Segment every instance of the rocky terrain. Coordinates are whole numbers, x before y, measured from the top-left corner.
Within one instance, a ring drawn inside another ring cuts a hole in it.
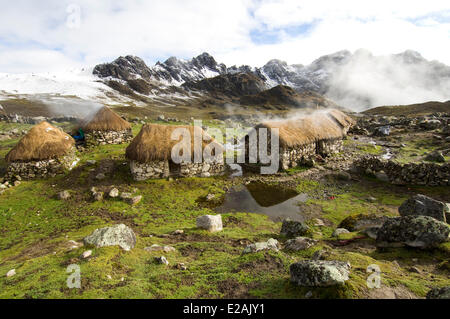
[[[133,181],[125,155],[126,145],[103,145],[77,151],[80,161],[74,169],[61,176],[27,181],[10,178],[0,183],[0,275],[0,298],[333,298],[448,298],[450,248],[448,167],[450,158],[449,122],[450,114],[430,108],[415,116],[405,106],[403,114],[393,107],[352,114],[358,122],[344,142],[344,152],[325,158],[316,157],[309,164],[270,176],[248,173],[242,175],[231,169],[223,177],[160,179],[141,182]],[[4,156],[37,120],[30,116],[7,116],[0,121],[0,175],[5,169]],[[169,125],[189,122],[180,111],[170,118],[159,113],[138,114],[135,108],[119,106],[114,109],[132,123],[134,136],[146,122]],[[204,118],[204,129],[234,127],[243,133],[259,119],[250,114],[246,117],[223,120]],[[71,289],[67,285],[69,267],[81,267],[80,289]],[[54,124],[69,132],[75,124],[68,118],[48,118]],[[400,170],[394,165],[425,167],[420,172]],[[270,98],[262,90],[251,98]],[[364,167],[369,161],[375,161],[383,167]],[[292,96],[301,94],[280,86]],[[399,176],[405,179],[404,184],[396,181]]]

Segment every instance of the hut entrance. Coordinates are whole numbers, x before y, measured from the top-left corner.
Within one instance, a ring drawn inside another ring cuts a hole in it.
[[[169,160],[169,172],[171,176],[179,176],[181,173],[181,165],[173,162],[172,160]]]

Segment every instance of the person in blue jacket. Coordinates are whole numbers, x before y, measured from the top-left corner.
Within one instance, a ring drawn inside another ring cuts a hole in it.
[[[78,130],[78,134],[76,135],[71,136],[77,141],[83,141],[85,137],[84,138],[84,133],[82,129],[80,127]]]

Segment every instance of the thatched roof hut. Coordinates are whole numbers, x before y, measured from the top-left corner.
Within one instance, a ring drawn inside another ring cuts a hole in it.
[[[96,112],[93,116],[89,116],[88,119],[85,119],[80,127],[86,132],[97,131],[120,131],[131,130],[131,124],[123,119],[109,108],[105,106]]]
[[[191,137],[190,145],[186,145],[186,149],[190,147],[192,156],[194,153],[194,132],[205,139],[210,139],[207,141],[202,140],[202,151],[208,145],[214,148],[216,152],[223,152],[223,146],[210,137],[202,128],[196,126],[172,125],[146,124],[142,128],[138,135],[134,138],[126,150],[126,155],[127,159],[144,163],[152,161],[159,161],[166,160],[171,158],[171,153],[173,146],[177,144],[182,140],[172,140],[171,137],[173,131],[178,128],[183,128],[188,129]]]
[[[66,155],[74,146],[75,142],[73,138],[58,128],[53,126],[47,122],[44,121],[39,124],[30,129],[30,130],[18,143],[13,149],[9,151],[5,158],[7,162],[26,162],[36,160],[46,160]]]
[[[266,121],[256,126],[256,128],[260,128],[264,127],[269,129],[274,128],[279,128],[279,142],[281,147],[291,147],[300,146],[313,143],[322,140],[332,140],[339,139],[345,136],[349,126],[353,123],[352,119],[343,113],[337,110],[329,110],[327,111],[320,111],[315,113],[298,119],[294,119],[274,121]]]

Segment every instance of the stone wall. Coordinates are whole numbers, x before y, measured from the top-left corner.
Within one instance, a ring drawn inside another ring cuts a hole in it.
[[[118,131],[93,131],[85,133],[85,138],[86,146],[93,146],[111,144],[120,144],[130,142],[133,138],[132,132],[130,128],[130,130]]]
[[[79,160],[76,156],[74,150],[71,153],[63,157],[52,159],[36,161],[24,162],[13,162],[8,164],[6,172],[4,179],[11,181],[19,179],[28,179],[48,177],[48,176],[53,177],[75,167]]]
[[[332,154],[338,153],[342,151],[343,149],[343,140],[341,139],[336,139],[332,140],[322,140],[317,143],[317,153],[323,157],[326,157]]]
[[[312,143],[306,145],[289,148],[280,148],[280,169],[285,170],[297,166],[303,159],[308,158],[316,154],[316,143]]]
[[[414,163],[402,164],[392,161],[382,160],[373,156],[368,156],[355,161],[355,166],[362,171],[375,174],[383,171],[387,176],[391,183],[399,185],[416,185],[439,186],[450,186],[450,163],[441,164],[431,163]]]
[[[140,163],[136,161],[130,161],[130,169],[134,180],[139,181],[156,178],[165,178],[170,176],[179,177],[187,177],[198,176],[207,177],[221,174],[224,170],[224,166],[223,162],[186,163],[182,163],[178,166],[174,165],[170,168],[169,161],[165,160],[166,161],[154,161],[146,163]]]

